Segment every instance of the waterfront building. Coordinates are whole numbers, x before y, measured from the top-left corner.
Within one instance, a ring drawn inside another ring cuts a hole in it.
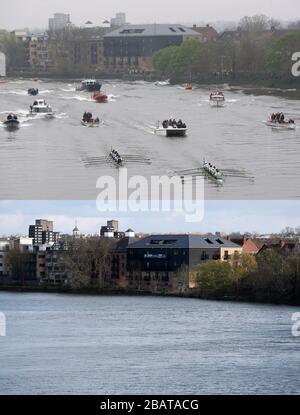
[[[21,236],[22,237],[19,237],[11,239],[10,244],[10,249],[18,251],[22,253],[31,252],[33,251],[33,239],[34,238]]]
[[[7,257],[10,247],[10,240],[7,238],[2,238],[4,239],[0,239],[0,278],[1,280],[9,275],[9,266],[7,261]]]
[[[53,244],[58,241],[60,235],[58,232],[54,232],[53,229],[53,222],[48,220],[40,219],[35,221],[35,225],[30,225],[29,228],[28,236],[33,239],[33,244],[36,245],[49,244]]]
[[[242,247],[231,242],[225,239],[211,236],[207,237],[198,235],[152,235],[136,242],[129,246],[127,252],[129,287],[134,289],[149,290],[183,291],[190,287],[190,274],[195,266],[209,260],[221,260],[225,261],[230,259],[234,253],[242,253]]]
[[[125,25],[104,35],[104,47],[105,67],[113,71],[120,72],[131,70],[147,71],[151,70],[151,56],[158,50],[171,46],[178,46],[185,40],[191,38],[201,40],[201,34],[193,30],[181,25],[167,24],[147,24],[145,25]]]
[[[127,262],[127,257],[128,249],[130,245],[138,241],[135,237],[134,231],[130,229],[130,232],[126,230],[125,236],[116,242],[109,256],[109,260],[110,280],[113,285],[119,288],[127,289],[129,285],[128,283]]]
[[[29,45],[29,60],[31,68],[36,70],[39,72],[48,72],[52,70],[55,66],[50,51],[49,36],[46,34],[36,35],[32,36]]]
[[[205,43],[217,40],[218,36],[219,36],[217,31],[211,26],[208,23],[206,26],[202,27],[198,27],[195,23],[191,29],[196,32],[200,34],[201,34],[201,42]]]
[[[115,28],[118,27],[122,26],[126,24],[126,14],[121,12],[117,13],[116,13],[115,17],[111,18],[110,23],[111,27]]]
[[[58,244],[46,250],[45,255],[45,275],[41,282],[52,285],[66,285],[68,282],[68,276],[65,265],[63,256],[64,256],[66,251],[64,247]]]
[[[48,23],[49,32],[50,31],[56,31],[61,30],[71,25],[70,16],[70,14],[59,13],[55,13],[53,18],[49,18]]]
[[[106,226],[102,226],[100,230],[100,235],[101,237],[110,238],[122,239],[125,235],[125,233],[119,231],[119,222],[115,220],[108,220]]]

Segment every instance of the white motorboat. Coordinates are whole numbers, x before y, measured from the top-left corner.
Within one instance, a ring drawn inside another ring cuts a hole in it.
[[[99,127],[100,123],[100,122],[99,118],[95,118],[97,119],[93,119],[89,121],[87,121],[82,119],[81,122],[82,125],[86,127],[94,128],[95,127]]]
[[[50,118],[54,117],[54,113],[51,106],[49,104],[48,105],[44,99],[40,99],[35,101],[34,101],[33,105],[30,106],[30,115],[34,115],[41,114],[48,118]]]
[[[220,91],[216,92],[211,93],[210,98],[210,103],[212,107],[222,107],[225,105],[225,101],[226,102],[224,93]]]
[[[159,121],[155,130],[155,132],[161,132],[165,133],[167,137],[185,137],[186,135],[188,130],[186,124],[181,121],[176,122],[175,120],[171,119],[170,121],[166,120],[161,123]]]
[[[276,120],[269,119],[267,122],[265,122],[266,125],[275,129],[282,130],[294,130],[296,129],[296,125],[294,121],[294,120],[279,122]]]
[[[158,86],[166,86],[170,85],[170,80],[167,80],[163,81],[159,81],[155,82],[155,85]]]
[[[79,91],[98,92],[101,90],[102,85],[99,81],[92,79],[85,79],[87,80],[83,80],[80,85],[76,87],[76,90]]]
[[[204,159],[203,162],[203,167],[204,171],[208,173],[209,175],[220,183],[223,183],[224,179],[224,174],[217,168],[212,164],[208,162]]]
[[[6,119],[3,123],[3,124],[7,129],[11,131],[15,130],[19,128],[20,122],[18,119],[17,115],[13,114],[9,114]]]

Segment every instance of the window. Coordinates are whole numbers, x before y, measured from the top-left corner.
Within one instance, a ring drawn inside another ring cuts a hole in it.
[[[150,245],[171,245],[176,243],[178,241],[176,240],[151,240],[150,243]]]
[[[177,28],[182,32],[185,33],[187,31],[181,27]]]
[[[176,34],[176,30],[172,27],[171,27],[168,29],[174,33],[175,32]]]
[[[204,261],[208,260],[209,258],[209,256],[207,252],[205,251],[203,251],[201,256],[201,260]]]
[[[229,253],[230,252],[226,251],[224,253],[224,260],[228,260],[229,258]]]
[[[213,241],[212,241],[208,238],[204,240],[209,244],[212,244],[213,246]]]
[[[140,34],[144,32],[146,30],[144,29],[124,29],[124,30],[119,33],[122,34]]]
[[[215,241],[222,245],[224,245],[224,242],[220,239],[218,239]]]

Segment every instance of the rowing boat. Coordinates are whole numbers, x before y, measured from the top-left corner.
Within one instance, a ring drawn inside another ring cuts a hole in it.
[[[224,178],[224,174],[218,169],[210,163],[208,162],[204,159],[203,164],[203,168],[210,176],[216,180],[221,183],[223,183]]]
[[[120,167],[121,166],[123,166],[124,162],[123,158],[120,155],[116,150],[111,150],[110,154],[109,155],[111,159],[116,165]]]

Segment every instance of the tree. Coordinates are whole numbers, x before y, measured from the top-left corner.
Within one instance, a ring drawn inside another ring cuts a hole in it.
[[[267,65],[269,73],[271,73],[272,77],[278,79],[289,80],[293,78],[291,71],[292,59],[292,55],[296,52],[300,50],[300,34],[291,32],[282,37],[273,44],[268,54],[267,59]]]
[[[160,72],[163,76],[171,78],[175,82],[180,80],[191,81],[199,69],[199,59],[200,53],[204,50],[205,46],[198,41],[193,39],[188,39],[179,46],[168,47],[157,52],[152,56],[152,61],[154,68]]]
[[[242,30],[250,32],[258,32],[263,31],[268,29],[270,25],[270,21],[268,17],[264,15],[255,15],[253,16],[246,16],[242,18],[239,24]]]
[[[7,64],[8,68],[23,68],[26,64],[26,49],[27,45],[26,42],[19,41],[14,37],[10,34],[6,34],[1,38],[0,43],[0,49],[6,55],[7,59]]]
[[[90,237],[88,238],[78,238],[80,239],[69,238],[67,244],[68,248],[64,254],[62,260],[65,264],[69,282],[71,287],[75,289],[94,287],[101,289],[111,285],[110,276],[109,257],[112,247],[112,243],[109,239],[96,237]]]
[[[194,271],[194,280],[196,284],[200,289],[201,292],[215,295],[218,294],[224,295],[230,290],[232,286],[231,275],[231,268],[229,262],[215,261],[208,261],[203,264],[198,265]]]
[[[244,280],[254,273],[257,269],[256,257],[250,256],[251,255],[235,253],[229,261],[209,261],[199,265],[195,268],[193,276],[195,282],[202,292],[217,295],[239,295],[240,287]]]

